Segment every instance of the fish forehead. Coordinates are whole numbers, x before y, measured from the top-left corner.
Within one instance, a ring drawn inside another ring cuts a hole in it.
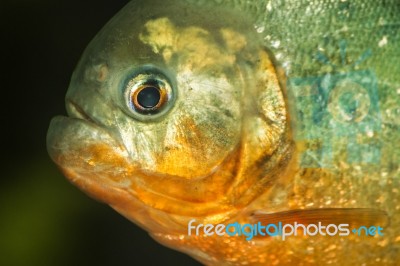
[[[131,1],[108,22],[87,47],[85,54],[89,54],[95,57],[100,57],[99,53],[113,52],[113,58],[118,59],[129,55],[133,55],[134,62],[139,64],[147,61],[162,60],[162,58],[154,52],[138,38],[148,23],[153,20],[160,18],[168,18],[172,24],[178,27],[195,27],[202,28],[212,34],[217,33],[219,29],[233,27],[239,32],[244,33],[248,31],[250,25],[247,13],[239,12],[235,12],[230,9],[223,6],[219,8],[209,4],[199,6],[197,11],[193,8],[193,4],[185,1],[171,1],[151,0],[146,2],[138,1]],[[134,50],[129,48],[135,46]],[[220,16],[224,17],[223,21]]]

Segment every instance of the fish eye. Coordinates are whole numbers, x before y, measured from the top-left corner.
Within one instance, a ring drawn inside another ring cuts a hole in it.
[[[167,93],[165,89],[166,85],[159,81],[154,80],[150,80],[140,85],[131,90],[130,97],[130,102],[131,108],[140,113],[154,113],[161,109],[167,100]]]
[[[153,118],[159,117],[169,111],[173,104],[175,97],[174,89],[169,79],[159,70],[152,67],[141,68],[141,71],[134,74],[132,78],[129,79],[125,88],[125,96],[127,105],[132,115],[140,120],[147,120]]]

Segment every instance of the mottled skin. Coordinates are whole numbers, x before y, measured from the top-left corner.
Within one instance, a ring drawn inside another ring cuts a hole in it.
[[[73,76],[66,98],[68,117],[56,117],[51,122],[47,142],[49,153],[71,182],[93,197],[106,203],[146,230],[159,242],[189,254],[205,264],[226,265],[319,265],[323,264],[360,265],[394,264],[400,259],[399,212],[399,156],[385,139],[398,134],[398,124],[390,114],[400,103],[390,100],[390,91],[381,93],[380,108],[389,111],[383,114],[382,131],[372,133],[371,139],[382,140],[381,160],[378,164],[348,163],[342,138],[336,137],[333,167],[302,167],[299,157],[314,142],[294,137],[289,120],[289,106],[295,106],[296,99],[287,96],[286,79],[341,72],[345,70],[324,66],[311,58],[321,48],[334,63],[340,59],[340,52],[333,52],[340,39],[347,36],[356,51],[355,61],[368,42],[373,50],[373,57],[366,61],[366,68],[374,70],[380,83],[399,88],[399,77],[392,73],[400,68],[391,57],[399,56],[398,31],[388,32],[389,42],[383,46],[378,32],[367,41],[354,35],[367,30],[363,28],[353,32],[352,25],[369,10],[354,2],[351,16],[346,13],[352,10],[345,5],[341,22],[331,18],[341,7],[324,1],[313,1],[306,5],[295,2],[237,3],[233,1],[210,1],[206,3],[188,3],[184,1],[153,1],[132,1],[106,25],[87,48]],[[187,222],[195,217],[199,223],[254,222],[253,211],[280,212],[288,209],[333,208],[372,208],[387,211],[391,221],[382,237],[293,237],[284,241],[279,238],[258,238],[251,242],[239,237],[187,236]],[[127,84],[135,84],[134,74],[148,67],[158,69],[174,89],[174,99],[166,103],[167,111],[159,115],[141,115],[131,109],[127,102]],[[380,23],[400,21],[388,13]],[[292,115],[292,123],[297,131],[302,125]],[[298,112],[307,110],[307,106],[297,106]],[[309,25],[320,25],[310,33]],[[388,57],[384,64],[380,59],[380,55]]]

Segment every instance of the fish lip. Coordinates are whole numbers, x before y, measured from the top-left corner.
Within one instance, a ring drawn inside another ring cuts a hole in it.
[[[78,104],[72,100],[71,99],[67,99],[66,102],[66,108],[68,116],[68,117],[82,120],[86,121],[90,123],[99,125],[103,125],[103,123],[91,115],[83,108]]]
[[[116,141],[124,143],[119,134],[112,125],[100,116],[95,115],[96,112],[92,113],[87,109],[89,108],[81,107],[83,106],[76,101],[68,97],[65,102],[66,102],[67,118],[70,119],[76,119],[81,121],[82,123],[102,130],[114,138]],[[123,149],[128,150],[126,146]],[[77,99],[79,103],[79,99]]]
[[[69,117],[73,118],[77,118],[83,120],[87,120],[93,122],[94,122],[93,120],[83,108],[73,101],[69,99],[67,99],[66,102],[66,106],[67,112]]]

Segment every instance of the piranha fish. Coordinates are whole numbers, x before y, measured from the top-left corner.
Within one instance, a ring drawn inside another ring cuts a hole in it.
[[[370,1],[234,1],[218,0],[212,1],[132,0],[106,25],[88,46],[73,75],[66,97],[67,117],[57,116],[51,122],[47,138],[47,145],[50,156],[70,181],[90,196],[107,204],[149,233],[158,242],[187,254],[207,265],[394,265],[400,261],[400,198],[399,194],[400,152],[399,129],[400,57],[399,8],[395,0],[382,4]],[[305,234],[301,228],[288,237],[255,235],[249,238],[249,230],[235,235],[206,234],[199,224],[212,226],[235,224],[265,225],[301,223],[306,226],[319,223],[348,226],[347,235]],[[361,227],[368,228],[360,235]]]

